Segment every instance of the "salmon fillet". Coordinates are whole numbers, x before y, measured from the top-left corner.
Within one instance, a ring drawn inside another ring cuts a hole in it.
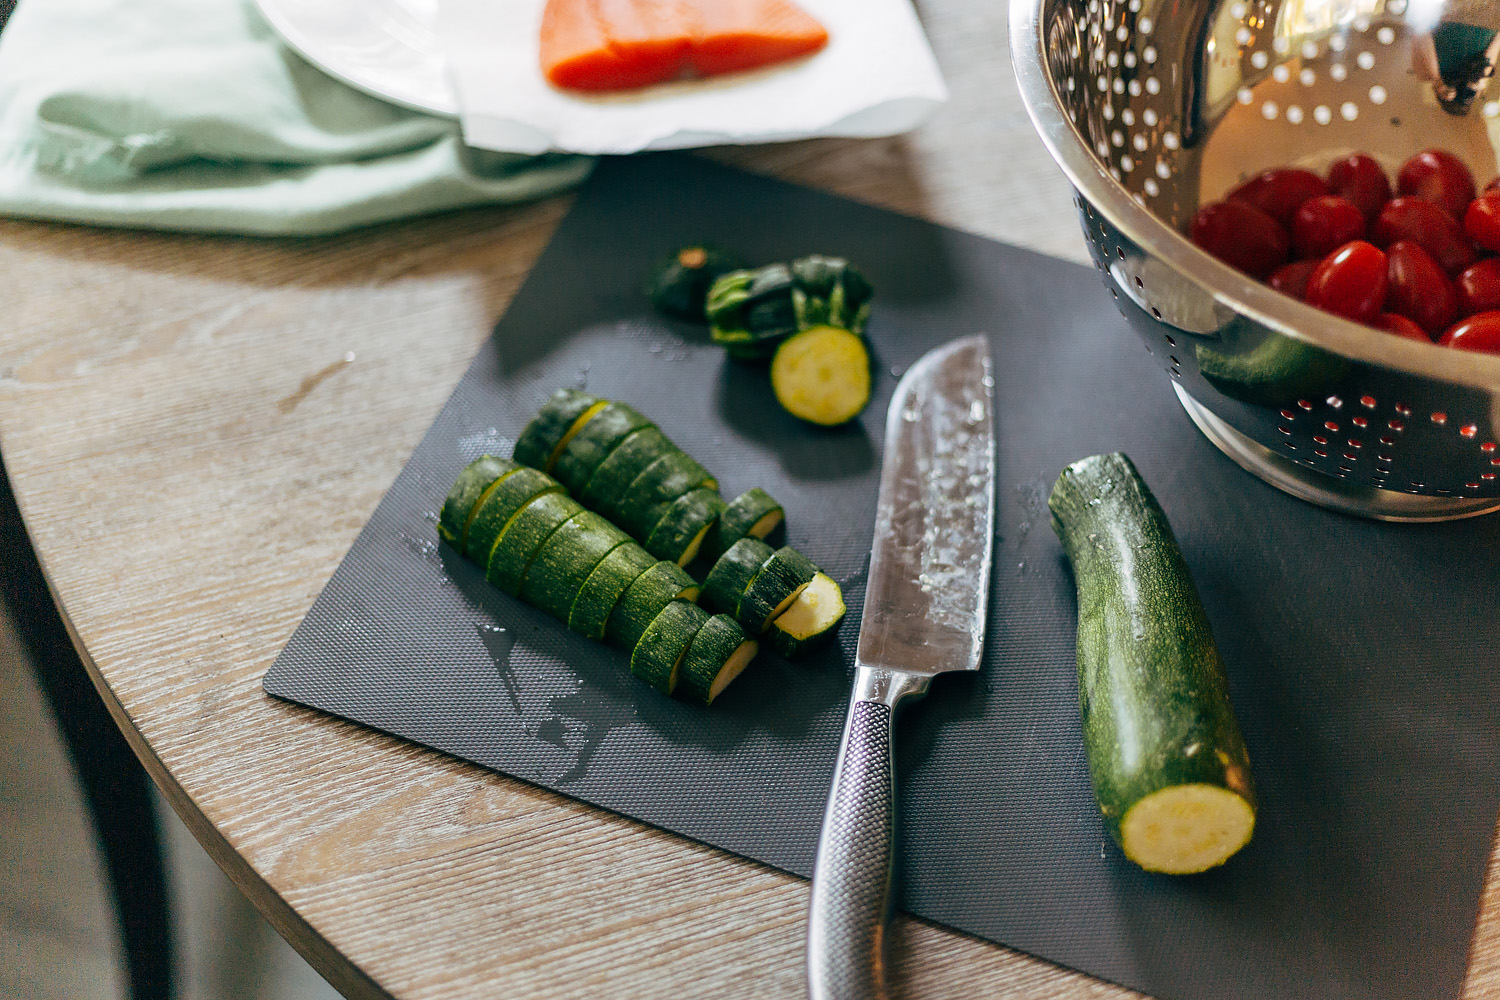
[[[787,0],[547,0],[540,30],[540,61],[546,79],[559,88],[588,91],[607,91],[633,89],[673,79],[690,70],[701,76],[711,76],[773,64],[813,53],[825,46],[829,35],[819,22]]]

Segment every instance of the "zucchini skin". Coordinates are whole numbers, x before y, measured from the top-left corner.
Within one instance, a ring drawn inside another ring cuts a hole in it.
[[[554,450],[578,417],[601,400],[596,397],[573,389],[559,388],[543,405],[534,419],[528,423],[519,436],[513,449],[513,461],[547,472]]]
[[[513,596],[519,596],[532,562],[549,537],[564,524],[585,510],[563,491],[545,493],[521,508],[501,534],[490,553],[486,568],[486,578],[499,589]]]
[[[1094,788],[1107,830],[1121,844],[1121,821],[1132,806],[1154,791],[1185,784],[1208,784],[1235,792],[1254,810],[1256,802],[1248,754],[1228,696],[1227,678],[1203,606],[1164,512],[1126,455],[1114,453],[1087,458],[1064,469],[1049,498],[1052,525],[1073,567],[1078,603],[1077,661],[1084,741]]]
[[[482,566],[487,566],[499,538],[518,511],[543,494],[563,492],[563,487],[545,474],[527,466],[501,478],[484,495],[471,515],[464,546],[465,555]]]
[[[573,606],[586,580],[610,552],[629,541],[628,537],[612,524],[586,508],[559,527],[537,551],[526,574],[520,594],[522,599],[567,623]]]
[[[607,623],[619,600],[639,576],[656,564],[657,560],[634,543],[628,542],[612,550],[585,580],[568,615],[568,628],[598,642],[605,639]]]
[[[773,537],[784,527],[784,511],[781,505],[764,490],[757,487],[746,491],[729,502],[706,539],[703,548],[709,558],[716,560],[740,539],[748,536],[766,539]],[[763,520],[774,521],[763,534],[757,535],[754,530]],[[768,517],[777,514],[781,516],[773,518]]]
[[[758,539],[742,538],[717,559],[704,580],[704,600],[712,607],[737,618],[740,605],[744,595],[768,560],[774,555],[775,550]]]
[[[676,499],[694,490],[705,488],[714,489],[718,484],[707,470],[684,452],[674,446],[645,469],[629,486],[615,510],[602,512],[638,540],[645,540]]]
[[[578,499],[587,507],[607,514],[615,511],[628,488],[642,472],[660,457],[676,447],[655,426],[648,426],[629,435],[617,445],[596,469],[585,486],[578,494]]]
[[[695,556],[700,547],[693,543],[700,543],[724,509],[725,504],[716,491],[709,489],[699,489],[685,494],[669,506],[647,536],[644,547],[657,558],[685,565]]]
[[[445,541],[462,551],[475,505],[498,479],[520,467],[515,461],[486,454],[468,464],[460,473],[445,499],[439,515],[438,534]]]
[[[788,546],[777,550],[766,560],[741,596],[736,614],[739,621],[752,635],[757,635],[768,628],[773,618],[783,611],[811,582],[819,570],[808,558],[794,548]]]
[[[552,475],[576,496],[584,489],[595,472],[620,442],[636,431],[651,426],[651,422],[632,408],[622,403],[609,402],[584,425],[568,442],[553,464]]]

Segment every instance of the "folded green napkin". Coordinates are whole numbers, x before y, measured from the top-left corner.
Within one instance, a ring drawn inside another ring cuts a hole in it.
[[[572,155],[525,156],[474,150],[464,145],[457,122],[399,108],[356,91],[309,65],[280,42],[249,0],[22,0],[0,35],[0,214],[130,227],[267,234],[325,233],[385,220],[470,205],[521,201],[551,194],[582,181],[593,161]]]

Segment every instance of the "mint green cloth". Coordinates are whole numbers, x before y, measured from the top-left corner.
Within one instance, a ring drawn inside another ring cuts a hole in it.
[[[315,234],[456,207],[527,200],[551,194],[582,181],[593,161],[559,154],[532,157],[475,150],[463,145],[458,122],[406,110],[372,98],[327,76],[287,49],[249,0],[22,0],[0,35],[0,214],[128,227],[264,234]]]

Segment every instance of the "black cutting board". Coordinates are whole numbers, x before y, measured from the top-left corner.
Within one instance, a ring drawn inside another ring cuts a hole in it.
[[[328,711],[801,875],[809,874],[842,724],[869,552],[886,405],[899,373],[932,345],[981,330],[991,334],[997,374],[998,530],[985,663],[979,674],[942,676],[899,724],[901,907],[913,913],[1169,999],[1456,997],[1460,988],[1500,800],[1500,690],[1494,682],[1500,625],[1495,609],[1500,517],[1430,526],[1391,526],[1335,515],[1283,495],[1243,472],[1198,435],[1176,403],[1161,364],[1125,326],[1093,271],[962,233],[677,154],[603,161],[483,350],[264,681],[268,693]],[[665,698],[630,677],[624,659],[487,585],[479,571],[436,542],[435,513],[458,470],[481,452],[507,454],[517,432],[556,386],[576,386],[633,404],[719,476],[725,496],[761,485],[787,507],[790,540],[842,583],[850,609],[837,646],[794,666],[765,653],[710,710]],[[1255,840],[1221,870],[1186,878],[1147,875],[1126,862],[1102,833],[1082,753],[1076,698],[1073,583],[1047,520],[1044,498],[1061,467],[1079,457],[1116,448],[1130,453],[1172,520],[1225,656],[1262,800]],[[653,317],[640,289],[649,264],[676,246],[706,238],[764,262],[820,251],[857,260],[879,290],[869,332],[875,355],[875,399],[859,422],[836,431],[802,426],[776,407],[763,369],[729,363],[698,328]]]

